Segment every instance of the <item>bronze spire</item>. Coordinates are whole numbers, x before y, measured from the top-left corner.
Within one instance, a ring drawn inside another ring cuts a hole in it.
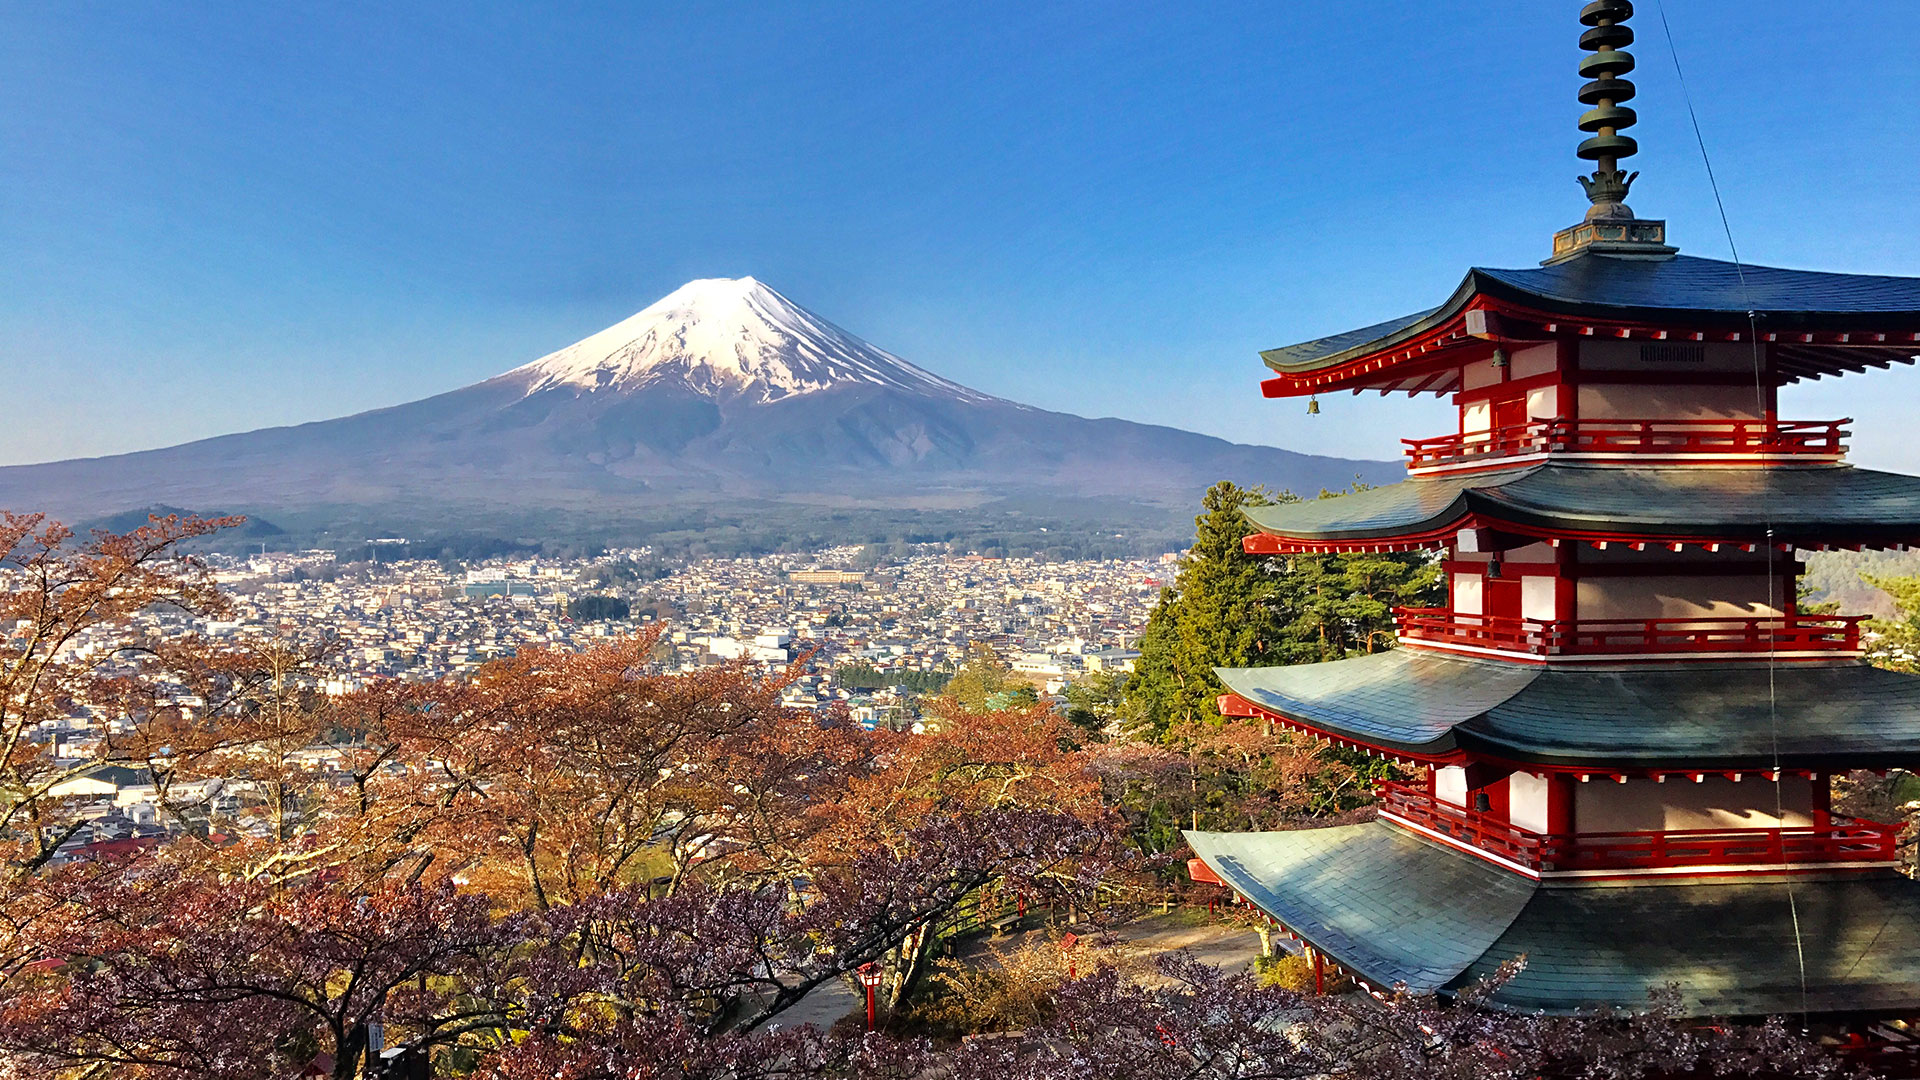
[[[1588,28],[1579,37],[1580,48],[1592,54],[1581,59],[1578,72],[1587,80],[1577,98],[1590,107],[1580,118],[1578,127],[1590,135],[1576,148],[1579,158],[1597,163],[1593,175],[1577,177],[1592,204],[1583,222],[1555,234],[1552,264],[1589,252],[1629,257],[1666,258],[1676,252],[1665,244],[1664,221],[1638,219],[1624,201],[1637,175],[1621,169],[1620,160],[1638,152],[1637,141],[1622,132],[1637,123],[1636,111],[1622,104],[1635,96],[1635,85],[1623,76],[1634,70],[1634,57],[1624,48],[1634,42],[1633,30],[1625,23],[1633,14],[1632,0],[1591,0],[1580,10],[1579,21]]]

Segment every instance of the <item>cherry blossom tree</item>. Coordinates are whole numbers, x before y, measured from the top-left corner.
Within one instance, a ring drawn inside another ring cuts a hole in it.
[[[30,872],[47,863],[80,826],[80,820],[63,810],[59,788],[110,757],[78,761],[57,759],[50,743],[35,735],[64,721],[103,693],[103,685],[154,645],[134,632],[135,614],[162,605],[210,615],[225,610],[226,602],[199,562],[181,553],[180,544],[242,520],[164,517],[125,534],[99,532],[80,542],[69,528],[36,515],[0,511],[0,626],[9,628],[0,639],[0,831],[12,848],[8,861],[16,871]]]
[[[655,670],[647,634],[578,651],[526,650],[464,679],[421,686],[384,683],[332,699],[311,690],[334,645],[287,636],[243,647],[137,635],[135,615],[159,605],[216,614],[225,601],[179,545],[229,522],[159,519],[131,534],[81,540],[38,517],[0,517],[0,738],[0,1077],[269,1078],[324,1063],[334,1077],[357,1077],[383,1042],[442,1074],[521,1080],[663,1077],[740,1080],[860,1077],[1198,1080],[1459,1078],[1838,1075],[1839,1063],[1779,1025],[1705,1027],[1678,1023],[1674,994],[1653,996],[1645,1010],[1580,1017],[1522,1016],[1487,1007],[1492,982],[1449,1003],[1414,995],[1305,996],[1174,957],[1149,978],[1105,967],[1034,984],[1024,1029],[959,1043],[789,1025],[785,1018],[812,992],[875,964],[896,1002],[921,974],[936,930],[988,891],[1103,923],[1111,908],[1160,897],[1172,817],[1202,809],[1195,761],[1239,778],[1219,813],[1260,823],[1342,807],[1363,775],[1242,724],[1206,731],[1185,752],[1095,742],[1046,707],[978,712],[950,702],[928,735],[864,731],[842,712],[805,713],[780,704],[787,677],[732,665],[684,675]],[[108,761],[145,769],[174,828],[164,846],[63,862],[54,858],[82,820],[61,785]],[[36,732],[86,712],[111,722],[90,761],[58,761]],[[247,805],[219,823],[189,788],[231,779]]]

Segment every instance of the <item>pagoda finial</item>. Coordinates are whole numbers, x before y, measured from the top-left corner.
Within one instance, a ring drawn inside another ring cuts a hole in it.
[[[1583,6],[1578,19],[1588,28],[1580,35],[1579,46],[1591,54],[1580,61],[1579,74],[1589,80],[1580,89],[1578,99],[1590,107],[1580,118],[1578,128],[1590,134],[1577,148],[1578,157],[1597,163],[1593,175],[1577,177],[1592,204],[1582,223],[1556,233],[1551,264],[1589,252],[1628,257],[1667,258],[1676,252],[1665,244],[1664,222],[1638,219],[1624,201],[1637,174],[1621,169],[1620,160],[1638,152],[1637,142],[1622,132],[1637,122],[1636,112],[1622,104],[1635,96],[1635,85],[1623,76],[1634,69],[1634,57],[1624,48],[1634,42],[1633,30],[1624,23],[1634,14],[1631,0],[1592,0]]]
[[[1619,160],[1637,153],[1637,141],[1621,132],[1638,122],[1635,111],[1620,104],[1635,97],[1635,84],[1621,76],[1634,69],[1634,57],[1623,48],[1634,42],[1633,30],[1624,23],[1634,13],[1630,0],[1593,0],[1583,7],[1579,19],[1588,28],[1579,38],[1580,47],[1594,54],[1581,60],[1579,73],[1590,80],[1579,90],[1579,102],[1592,106],[1579,120],[1579,129],[1592,134],[1577,147],[1578,157],[1598,163],[1593,177],[1578,178],[1593,205],[1586,215],[1588,220],[1610,218],[1633,219],[1632,211],[1623,202],[1637,173],[1629,174],[1619,167]]]

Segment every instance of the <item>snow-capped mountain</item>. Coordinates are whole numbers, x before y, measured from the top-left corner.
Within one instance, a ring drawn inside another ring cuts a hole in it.
[[[530,536],[566,520],[573,536],[631,535],[644,521],[748,515],[761,525],[798,504],[849,510],[958,509],[1035,495],[1050,510],[1095,499],[1158,507],[1170,521],[1185,518],[1207,486],[1221,479],[1305,491],[1392,479],[1399,467],[1244,445],[1166,427],[1056,413],[990,396],[939,377],[860,339],[749,278],[695,280],[612,327],[486,381],[415,402],[322,422],[248,432],[120,456],[0,468],[0,509],[40,510],[74,522],[158,503],[254,513],[273,521],[371,535],[463,531]],[[1253,393],[1252,363],[1247,384],[1221,393]]]
[[[796,305],[776,291],[750,276],[693,280],[633,316],[501,377],[526,379],[528,395],[558,387],[630,393],[661,383],[675,383],[709,396],[744,395],[762,403],[850,384],[864,384],[973,401],[988,401],[988,396],[941,378],[872,345]]]

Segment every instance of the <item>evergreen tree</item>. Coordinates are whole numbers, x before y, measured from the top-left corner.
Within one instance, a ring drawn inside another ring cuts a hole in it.
[[[1125,702],[1128,674],[1120,671],[1101,671],[1089,673],[1066,686],[1062,692],[1066,702],[1065,718],[1077,727],[1096,733],[1105,732],[1121,714]]]
[[[1215,700],[1224,689],[1213,674],[1213,668],[1317,662],[1392,648],[1392,608],[1435,603],[1440,590],[1437,563],[1425,553],[1316,555],[1281,558],[1246,555],[1242,540],[1256,531],[1243,512],[1248,508],[1298,501],[1290,492],[1274,496],[1259,487],[1243,489],[1223,480],[1204,495],[1193,547],[1181,559],[1173,586],[1164,589],[1139,644],[1141,655],[1129,684],[1126,718],[1134,734],[1164,738],[1173,727],[1220,722]],[[1321,492],[1322,499],[1345,493]]]
[[[568,617],[579,622],[627,619],[630,614],[630,605],[626,600],[618,597],[592,594],[573,598],[567,603],[565,612]]]
[[[1193,546],[1180,560],[1174,585],[1164,590],[1140,642],[1141,655],[1128,688],[1136,725],[1161,736],[1174,724],[1218,720],[1215,699],[1221,691],[1212,668],[1270,662],[1266,654],[1282,641],[1288,621],[1282,606],[1278,580],[1258,558],[1246,554],[1241,541],[1254,530],[1242,510],[1297,498],[1287,494],[1277,500],[1260,487],[1244,489],[1223,480],[1204,493]]]
[[[1870,634],[1867,659],[1877,666],[1905,672],[1920,672],[1920,576],[1886,577],[1863,575],[1863,580],[1888,594],[1895,606],[1895,615],[1889,619],[1869,619],[1864,629]]]

